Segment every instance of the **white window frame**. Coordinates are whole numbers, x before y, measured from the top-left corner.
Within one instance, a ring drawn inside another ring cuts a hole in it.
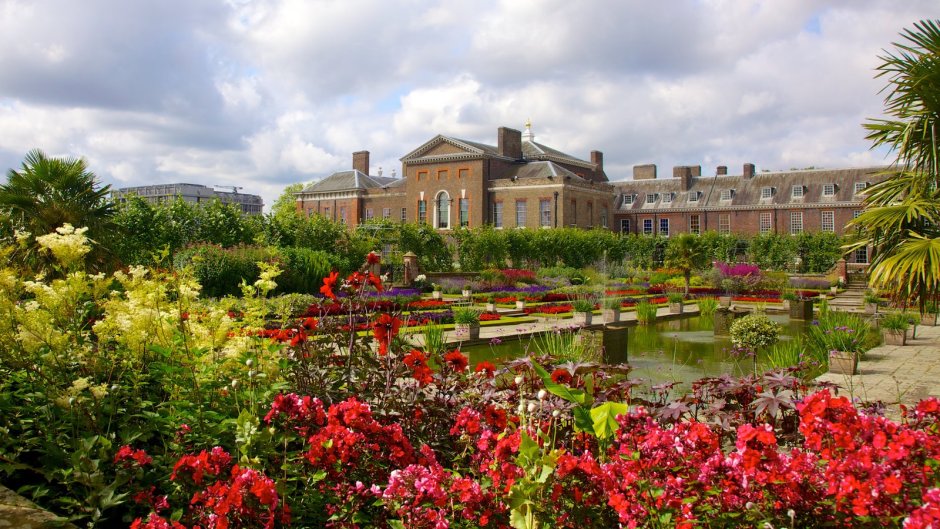
[[[493,210],[492,221],[495,228],[503,228],[503,204],[500,200],[500,202],[493,202]]]
[[[763,200],[764,199],[769,199],[773,197],[773,187],[769,186],[766,186],[761,188],[761,194],[760,198]]]
[[[835,196],[836,192],[836,187],[834,183],[827,183],[823,185],[823,197],[831,197]]]
[[[761,212],[759,219],[759,233],[764,234],[771,233],[773,229],[773,216],[771,212]]]
[[[804,228],[803,223],[803,211],[790,211],[790,234],[794,235],[802,233]]]
[[[699,235],[701,232],[701,216],[697,214],[694,214],[689,216],[689,232],[693,234]]]
[[[661,198],[661,202],[664,203],[672,203],[674,193],[670,192],[668,193],[664,193]]]
[[[666,237],[668,237],[670,232],[669,219],[667,218],[659,218],[659,235]]]
[[[469,199],[465,198],[460,198],[458,204],[458,221],[461,227],[469,226]]]
[[[833,233],[835,232],[835,226],[834,211],[821,211],[821,223],[820,228],[822,232]]]
[[[863,212],[863,210],[854,210],[853,213],[853,219],[858,218]]]
[[[653,235],[653,218],[644,218],[643,221],[643,235]]]
[[[689,194],[688,198],[688,202],[698,202],[699,200],[699,192],[697,191],[691,191]]]
[[[730,213],[720,213],[719,216],[718,229],[718,233],[722,235],[727,235],[731,233],[730,224]]]
[[[600,218],[601,226],[604,228],[608,228],[608,211],[606,207],[602,207],[600,213]]]
[[[620,229],[621,233],[629,233],[630,231],[630,219],[620,219]]]
[[[372,220],[374,216],[373,209],[371,208],[366,208],[365,211],[365,220]]]
[[[419,200],[418,205],[418,210],[417,219],[419,224],[427,224],[427,200]]]
[[[383,208],[383,219],[390,219],[391,215],[391,208]]]
[[[407,208],[403,207],[401,209],[400,217],[400,221],[402,222],[406,222],[407,220]]]
[[[625,194],[624,197],[624,204],[626,204],[630,205],[634,204],[636,196],[635,194]]]
[[[545,227],[551,227],[551,203],[550,199],[540,199],[540,226]]]
[[[864,191],[867,187],[867,182],[855,182],[854,187],[854,194],[858,194]]]
[[[725,201],[729,201],[733,199],[734,193],[734,189],[723,189],[720,193],[720,200]]]
[[[647,193],[645,203],[648,204],[652,204],[656,202],[656,194],[654,193]]]
[[[519,199],[515,201],[515,207],[516,227],[526,227],[527,201],[523,199]],[[520,214],[521,216],[521,224],[520,221]]]
[[[804,195],[804,185],[793,185],[791,189],[791,198],[802,198]]]

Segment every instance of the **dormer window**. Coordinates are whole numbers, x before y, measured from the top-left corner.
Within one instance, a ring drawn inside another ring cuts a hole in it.
[[[835,195],[835,184],[829,183],[823,185],[823,196],[827,197],[831,197]]]
[[[792,198],[803,198],[805,189],[803,185],[794,185],[793,187],[792,185],[792,190],[791,194]]]
[[[734,189],[723,189],[725,190],[721,190],[720,196],[720,200],[724,201],[728,201],[732,199],[734,195]]]
[[[656,202],[656,194],[654,193],[650,193],[646,194],[646,203],[648,204],[652,204]]]
[[[856,182],[854,185],[854,194],[858,194],[864,191],[867,187],[867,182]]]
[[[633,194],[625,194],[623,203],[626,205],[630,205],[634,204],[635,199],[635,195]]]
[[[775,188],[771,187],[767,186],[768,187],[762,187],[761,190],[761,199],[767,199],[772,198],[773,194],[773,189]]]
[[[671,203],[673,200],[674,193],[668,192],[670,193],[665,193],[662,195],[662,199],[661,199],[663,203]]]
[[[688,198],[688,202],[697,202],[699,201],[699,197],[700,195],[698,191],[691,191],[689,194]]]

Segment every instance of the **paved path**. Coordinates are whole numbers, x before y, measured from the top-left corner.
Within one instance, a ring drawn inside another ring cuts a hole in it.
[[[57,528],[75,529],[74,525],[64,522],[53,514],[40,508],[28,500],[8,489],[0,485],[0,529],[13,528],[22,529]]]
[[[909,340],[907,346],[893,346],[883,345],[868,351],[859,363],[859,374],[854,376],[841,375],[828,373],[821,376],[816,380],[830,382],[838,385],[842,394],[865,401],[881,401],[888,406],[888,416],[894,418],[900,417],[899,404],[910,406],[927,397],[940,397],[940,327],[917,326],[915,339]]]

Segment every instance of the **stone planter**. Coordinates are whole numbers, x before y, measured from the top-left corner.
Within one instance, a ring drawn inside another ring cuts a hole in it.
[[[781,309],[786,312],[788,312],[790,308],[790,300],[784,299],[781,302]]]
[[[717,336],[726,336],[730,335],[730,326],[734,320],[747,314],[747,311],[736,311],[723,307],[719,307],[715,312],[713,316],[714,326],[714,334]]]
[[[791,319],[800,320],[813,320],[813,302],[810,300],[791,300],[790,303],[789,313]]]
[[[477,322],[476,324],[455,324],[455,330],[458,338],[465,338],[471,340],[477,340],[480,336],[480,326]]]
[[[603,318],[606,323],[615,323],[620,321],[620,314],[621,314],[619,309],[603,309],[602,314]]]
[[[495,303],[488,302],[485,304],[485,308],[487,312],[496,312],[496,307]]]
[[[833,296],[834,295],[838,294],[838,287],[836,286],[831,286],[830,288],[830,292]]]
[[[463,291],[462,289],[462,297],[465,298],[470,298],[472,294],[472,290],[468,289],[464,289]]]
[[[882,335],[886,346],[887,345],[893,345],[902,346],[906,345],[906,331],[895,330],[891,329],[882,329]]]
[[[442,299],[442,292],[440,291],[432,291],[432,299],[434,299],[438,300]]]
[[[829,366],[828,371],[831,373],[846,375],[856,375],[858,372],[858,354],[852,352],[832,351],[829,357]]]
[[[934,313],[926,313],[921,316],[921,325],[926,326],[937,326],[938,315]]]
[[[517,311],[518,310],[522,310],[525,308],[526,304],[525,300],[517,300],[515,303]]]
[[[875,303],[865,303],[865,312],[868,314],[877,314],[878,312],[879,305]]]
[[[677,303],[668,303],[668,309],[670,314],[683,314],[684,302],[679,302]]]
[[[592,324],[593,312],[573,312],[573,322],[575,325],[588,326]]]
[[[730,307],[732,302],[732,297],[730,296],[718,296],[718,302],[720,307]]]

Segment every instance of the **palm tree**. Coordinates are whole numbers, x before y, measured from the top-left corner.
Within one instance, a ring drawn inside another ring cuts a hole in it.
[[[99,187],[95,173],[89,172],[84,159],[49,157],[40,150],[33,150],[27,154],[20,170],[10,169],[7,174],[7,183],[0,186],[0,209],[13,229],[29,232],[35,236],[46,234],[68,222],[76,227],[88,227],[88,237],[99,242],[113,231],[111,221],[115,213],[114,203],[109,198],[110,186]]]
[[[894,44],[896,51],[882,56],[877,77],[887,77],[885,109],[890,119],[869,120],[864,126],[874,147],[886,146],[896,153],[895,166],[886,180],[871,187],[866,194],[864,212],[848,225],[860,228],[857,237],[844,248],[849,250],[870,245],[875,249],[870,268],[870,282],[872,286],[891,291],[896,299],[905,303],[916,299],[922,313],[928,299],[935,299],[940,288],[940,174],[938,170],[938,141],[940,122],[940,28],[937,21],[922,21],[900,33],[904,41]]]
[[[685,282],[685,295],[688,296],[690,288],[691,275],[694,270],[704,268],[708,263],[708,256],[699,236],[683,232],[670,240],[665,253],[664,263],[666,267],[678,269],[682,272]]]

